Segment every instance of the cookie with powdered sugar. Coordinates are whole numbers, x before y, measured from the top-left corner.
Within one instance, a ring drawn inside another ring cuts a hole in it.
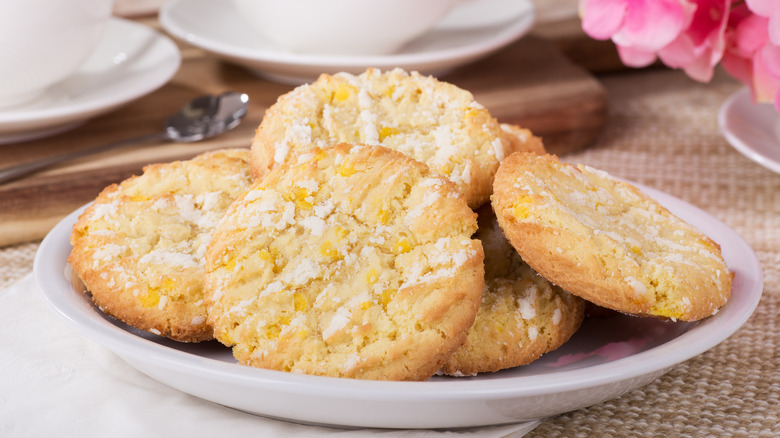
[[[469,205],[474,209],[489,200],[493,177],[507,147],[499,124],[482,105],[476,102],[470,92],[432,77],[395,69],[384,73],[373,68],[359,75],[340,73],[333,75],[323,74],[313,83],[300,86],[282,96],[267,111],[256,133],[252,147],[252,168],[258,177],[293,157],[314,147],[326,147],[340,142],[379,145],[396,150],[428,165],[432,170],[449,178],[466,198]]]
[[[726,265],[718,245],[699,230],[680,219],[634,186],[618,180],[604,172],[587,166],[562,163],[554,156],[529,153],[516,153],[504,159],[496,176],[492,203],[500,225],[508,239],[527,263],[544,277],[566,290],[597,305],[625,313],[692,321],[713,315],[730,297],[733,275]]]
[[[585,301],[564,291],[543,278],[529,267],[505,238],[498,225],[492,209],[488,204],[478,211],[479,228],[474,237],[482,242],[485,255],[485,287],[480,309],[464,343],[441,369],[442,374],[460,376],[497,371],[530,363],[539,358],[542,354],[555,350],[566,342],[578,329],[584,317]]]
[[[79,218],[72,230],[71,241],[73,248],[68,260],[76,273],[91,293],[93,301],[104,312],[117,318],[134,327],[177,340],[192,342],[212,339],[212,330],[208,324],[203,292],[204,258],[211,233],[233,200],[251,186],[252,178],[249,166],[249,151],[244,148],[204,153],[190,160],[145,166],[142,174],[105,188]]]
[[[484,287],[483,251],[480,242],[470,238],[477,228],[476,216],[450,181],[400,153],[383,147],[342,144],[323,149],[314,148],[266,174],[253,188],[235,202],[214,234],[207,253],[206,291],[215,338],[231,347],[240,364],[288,372],[377,380],[423,380],[434,374],[463,342],[477,312]]]
[[[502,135],[505,143],[505,155],[508,156],[516,152],[533,152],[539,154],[545,154],[546,150],[541,138],[534,135],[532,131],[515,124],[502,123],[500,126],[502,131]]]

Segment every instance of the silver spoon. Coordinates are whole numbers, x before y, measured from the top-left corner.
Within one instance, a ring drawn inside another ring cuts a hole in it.
[[[249,97],[245,93],[227,92],[217,96],[201,96],[191,101],[181,108],[178,113],[167,119],[164,131],[152,134],[124,140],[88,149],[76,151],[31,162],[0,169],[0,184],[14,180],[57,163],[137,143],[159,140],[167,140],[177,142],[193,142],[212,137],[236,127],[246,114],[249,101]]]

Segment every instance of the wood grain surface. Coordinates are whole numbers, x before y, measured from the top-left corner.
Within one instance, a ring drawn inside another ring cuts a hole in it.
[[[247,117],[239,127],[214,139],[192,144],[155,143],[130,147],[69,162],[14,182],[0,185],[0,246],[42,238],[59,219],[93,199],[105,186],[139,173],[145,164],[188,158],[207,150],[228,147],[248,147],[266,108],[292,87],[257,78],[241,68],[221,61],[189,46],[182,46],[182,67],[172,80],[161,88],[111,113],[98,117],[71,131],[45,139],[16,144],[0,145],[0,167],[154,132],[161,129],[165,119],[187,101],[199,95],[234,90],[248,93],[252,102]],[[469,90],[499,121],[520,124],[542,137],[551,152],[562,154],[585,147],[593,142],[601,130],[606,116],[606,98],[604,88],[589,73],[572,63],[558,51],[554,45],[540,38],[526,37],[488,58],[455,70],[439,78]]]

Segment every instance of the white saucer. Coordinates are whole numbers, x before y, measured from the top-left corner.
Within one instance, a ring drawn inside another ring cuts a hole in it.
[[[320,55],[293,53],[279,47],[254,30],[241,16],[232,2],[205,0],[173,0],[163,5],[159,17],[161,26],[173,36],[225,59],[248,68],[257,74],[284,83],[298,84],[313,81],[320,73],[335,73],[341,71],[360,73],[368,67],[387,69],[399,67],[409,71],[415,70],[425,74],[436,74],[483,57],[514,41],[529,31],[535,19],[534,5],[528,0],[475,0],[456,9],[428,33],[408,44],[398,53],[378,56]]]
[[[753,102],[749,88],[745,88],[730,96],[720,108],[718,121],[722,133],[729,143],[742,154],[770,170],[780,174],[780,116],[772,104],[761,104]]]
[[[95,116],[112,110],[158,88],[167,82],[177,71],[181,62],[179,50],[171,40],[147,26],[113,17],[106,27],[104,38],[96,50],[76,73],[49,88],[41,97],[24,105],[0,110],[0,144],[14,143],[53,135],[73,128]]]
[[[141,371],[165,384],[195,396],[250,413],[297,422],[352,427],[409,428],[460,428],[526,422],[527,429],[533,429],[537,420],[603,402],[649,383],[678,364],[708,350],[732,335],[751,315],[760,299],[763,287],[763,275],[759,261],[750,246],[733,230],[705,212],[666,193],[640,186],[642,190],[678,216],[714,239],[721,247],[725,261],[735,276],[731,300],[715,315],[698,322],[688,323],[627,316],[588,319],[566,344],[529,365],[471,377],[453,378],[436,376],[425,382],[366,381],[294,374],[248,367],[237,364],[229,349],[215,341],[197,344],[175,342],[135,329],[104,315],[72,281],[72,270],[67,261],[71,248],[69,238],[73,224],[85,207],[75,211],[54,227],[40,245],[34,264],[34,273],[38,288],[48,302],[71,327],[114,352]]]

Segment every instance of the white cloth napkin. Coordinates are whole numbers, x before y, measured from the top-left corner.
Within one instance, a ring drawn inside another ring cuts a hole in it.
[[[54,314],[36,288],[32,275],[28,275],[17,284],[0,292],[0,437],[180,437],[318,437],[322,436],[357,437],[380,435],[384,437],[522,437],[539,423],[532,423],[455,431],[362,429],[354,430],[309,426],[260,417],[235,410],[180,392],[146,376],[108,350],[76,333]]]

